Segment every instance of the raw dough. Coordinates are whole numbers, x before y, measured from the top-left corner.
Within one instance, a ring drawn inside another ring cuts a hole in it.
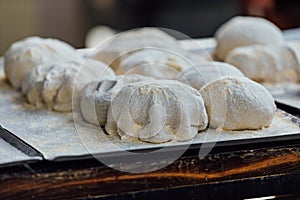
[[[32,69],[26,76],[22,83],[22,91],[27,97],[28,102],[34,105],[39,108],[45,104],[49,109],[57,111],[66,112],[71,111],[72,107],[72,94],[74,83],[75,76],[77,75],[83,62],[77,61],[72,62],[56,64],[47,64],[39,65]],[[90,60],[86,60],[85,63],[88,67],[85,68],[85,71],[81,71],[79,75],[85,77],[82,79],[93,80],[97,80],[98,77],[94,77],[95,71],[99,72],[100,70],[104,73],[103,77],[114,77],[114,72],[109,67],[104,64],[97,61]]]
[[[31,69],[37,65],[42,64],[51,64],[59,62],[64,62],[74,60],[77,56],[75,49],[66,43],[55,39],[45,39],[37,37],[30,37],[23,40],[13,43],[4,56],[4,65],[5,73],[8,79],[12,86],[16,88],[20,88],[23,80],[26,75]]]
[[[241,77],[227,77],[222,79],[209,83],[200,90],[202,96],[207,110],[209,121],[209,126],[212,128],[220,128],[224,130],[235,130],[258,129],[263,127],[267,127],[271,124],[276,108],[274,101],[270,93],[261,85],[247,78]]]
[[[120,61],[129,55],[134,51],[146,48],[152,48],[165,49],[182,55],[186,53],[181,47],[176,39],[169,35],[165,32],[157,28],[142,28],[140,29],[132,30],[125,32],[116,35],[104,44],[102,44],[92,53],[90,57],[94,59],[102,61],[107,64],[111,66],[113,69],[117,69],[120,63]]]
[[[244,75],[240,70],[233,66],[229,64],[220,62],[204,62],[202,63],[197,65],[196,67],[185,70],[178,76],[177,80],[184,83],[189,85],[198,90],[199,90],[206,84],[212,81],[214,81],[222,78],[225,76],[240,77],[244,77]]]
[[[127,75],[125,76],[120,76],[118,77],[105,79],[99,82],[94,81],[87,84],[84,88],[81,94],[80,103],[80,107],[83,118],[88,122],[92,124],[97,125],[104,126],[106,122],[107,118],[107,112],[111,103],[112,96],[121,90],[125,85],[136,82],[154,81],[156,79],[140,75]]]
[[[255,45],[237,48],[233,50],[227,55],[225,60],[226,62],[236,66],[238,68],[249,78],[258,82],[270,83],[291,82],[297,82],[299,79],[297,72],[297,70],[299,67],[297,59],[288,45],[284,44],[285,45],[271,45],[265,46],[259,45]]]
[[[107,121],[105,128],[110,135],[119,135],[122,140],[131,140],[138,139],[142,141],[154,143],[161,143],[171,141],[185,141],[193,139],[197,134],[199,130],[204,130],[207,126],[207,115],[202,97],[198,91],[187,85],[174,80],[157,80],[155,81],[146,83],[144,82],[130,84],[122,88],[114,97],[108,112]]]
[[[122,60],[116,70],[116,74],[139,74],[153,77],[159,79],[174,79],[181,71],[192,67],[192,64],[186,59],[180,56],[170,52],[157,49],[145,49],[138,51],[134,52],[127,57]]]
[[[215,35],[217,41],[216,52],[215,50],[216,55],[220,60],[224,60],[227,54],[233,49],[237,47],[250,45],[257,44],[265,45],[272,44],[284,44],[284,39],[281,30],[275,25],[271,22],[265,19],[256,17],[245,17],[239,16],[233,18],[221,26],[217,31]]]

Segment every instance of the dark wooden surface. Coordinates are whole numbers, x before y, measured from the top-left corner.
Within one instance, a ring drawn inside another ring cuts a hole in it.
[[[189,151],[174,163],[158,171],[140,174],[124,173],[107,167],[94,159],[89,159],[78,161],[52,162],[46,161],[25,165],[4,168],[0,168],[0,199],[69,199],[84,198],[129,199],[147,199],[151,198],[160,199],[173,197],[173,199],[221,199],[239,199],[275,195],[297,195],[300,187],[300,141],[290,141],[255,145],[248,147],[244,145],[235,147],[217,148],[204,158],[199,159],[196,149]],[[164,160],[158,154],[157,159],[149,161],[145,159],[141,166],[155,165]],[[127,167],[132,167],[142,164],[130,162]]]

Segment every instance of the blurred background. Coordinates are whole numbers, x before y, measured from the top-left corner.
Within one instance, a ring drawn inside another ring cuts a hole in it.
[[[113,33],[139,27],[150,26],[163,27],[173,29],[194,38],[207,37],[211,37],[219,26],[230,18],[237,15],[248,15],[265,17],[273,22],[282,29],[294,28],[300,26],[300,0],[0,0],[0,57],[4,53],[12,42],[16,41],[29,36],[36,35],[44,37],[54,37],[65,41],[78,48],[82,48],[89,45],[90,41],[86,40],[86,35],[100,34],[104,37]]]

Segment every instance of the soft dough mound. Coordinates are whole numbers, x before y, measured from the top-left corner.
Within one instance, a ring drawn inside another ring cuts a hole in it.
[[[245,17],[239,16],[233,18],[221,26],[217,31],[215,35],[217,42],[216,51],[216,55],[220,60],[224,60],[228,52],[235,48],[240,46],[244,46],[256,44],[266,45],[271,44],[284,44],[284,39],[282,33],[279,28],[269,21],[265,19],[256,17]]]
[[[116,70],[116,74],[139,74],[153,77],[159,79],[174,79],[181,71],[192,67],[192,64],[183,58],[171,52],[157,49],[145,49],[138,51],[134,52],[127,57],[121,61],[119,66]]]
[[[37,37],[30,37],[23,40],[13,43],[4,56],[4,67],[6,75],[8,79],[12,86],[16,88],[20,88],[23,80],[26,75],[31,69],[37,65],[42,64],[52,64],[60,62],[64,62],[74,60],[77,56],[74,48],[66,43],[55,39],[45,39]]]
[[[212,82],[203,87],[200,91],[201,94],[205,103],[209,119],[209,126],[212,128],[220,128],[224,130],[235,130],[258,129],[263,127],[267,127],[271,124],[276,108],[274,101],[270,93],[261,85],[247,78],[239,77],[228,77]]]
[[[173,140],[174,141],[185,141],[193,139],[197,134],[199,130],[203,130],[207,127],[208,119],[203,100],[199,92],[191,87],[180,82],[168,80],[144,83],[143,82],[130,84],[122,88],[114,97],[108,112],[107,121],[105,128],[108,133],[112,135],[118,134],[122,140],[138,139],[142,141],[154,143],[161,143]]]
[[[98,82],[97,81],[93,81],[86,84],[81,93],[80,102],[80,107],[83,118],[88,122],[92,124],[96,125],[105,126],[107,118],[107,113],[111,103],[112,96],[118,92],[126,85],[131,83],[140,82],[154,81],[155,79],[151,77],[144,76],[135,74],[131,75],[119,76],[112,78],[105,79]]]
[[[104,44],[98,48],[91,54],[91,58],[101,61],[109,65],[115,70],[119,67],[120,62],[129,55],[134,52],[141,49],[150,48],[156,48],[169,50],[173,52],[180,53],[178,54],[183,55],[186,53],[181,47],[176,39],[170,35],[163,31],[157,28],[153,28],[147,27],[149,28],[143,28],[129,31],[121,33],[115,36],[108,41],[106,45]]]
[[[198,90],[200,90],[203,86],[212,81],[216,80],[221,79],[226,76],[239,77],[244,77],[244,75],[240,70],[233,66],[229,64],[220,62],[204,62],[200,64],[199,64],[192,68],[185,70],[178,76],[177,80],[184,83],[189,85]]]
[[[247,77],[258,82],[270,83],[291,82],[297,82],[299,79],[298,75],[299,63],[297,58],[294,54],[294,51],[287,45],[253,45],[251,46],[239,47],[229,52],[225,59],[225,61],[233,65],[240,69]]]
[[[66,112],[71,111],[72,105],[72,95],[74,84],[74,80],[76,75],[85,76],[81,78],[84,79],[90,80],[92,79],[97,80],[98,77],[94,77],[95,71],[100,72],[98,71],[103,71],[103,77],[115,77],[114,72],[106,65],[97,61],[89,60],[84,62],[87,66],[84,71],[79,72],[82,62],[78,61],[56,64],[47,64],[39,65],[32,69],[26,76],[22,83],[22,91],[27,97],[28,102],[34,105],[39,108],[45,105],[51,110]]]

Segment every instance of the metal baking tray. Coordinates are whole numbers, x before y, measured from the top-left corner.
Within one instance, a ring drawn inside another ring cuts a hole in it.
[[[265,86],[270,92],[278,104],[279,105],[284,109],[292,109],[298,113],[299,116],[300,114],[300,84],[298,83],[286,83],[284,84],[269,85],[271,84],[265,85]]]
[[[295,138],[300,137],[299,119],[283,111],[278,110],[270,127],[254,131],[220,131],[212,129],[208,129],[198,134],[196,138],[191,141],[180,143],[176,142],[172,142],[161,144],[153,144],[136,141],[134,142],[126,142],[122,141],[116,136],[109,136],[99,127],[88,124],[81,117],[80,113],[66,113],[50,112],[45,109],[37,109],[26,103],[25,97],[19,92],[13,89],[7,82],[4,77],[3,73],[0,74],[0,125],[6,130],[5,134],[12,134],[15,138],[14,142],[19,140],[20,146],[24,146],[29,147],[31,154],[35,156],[39,156],[52,161],[75,159],[86,157],[91,155],[106,154],[121,152],[121,150],[130,151],[140,151],[168,146],[169,147],[179,147],[183,145],[191,145],[207,143],[208,144],[217,143],[224,146],[232,145],[236,143],[245,143],[261,142],[280,139]],[[76,115],[77,122],[75,127],[74,118]],[[14,143],[13,146],[18,146]]]
[[[171,142],[163,144],[150,144],[137,141],[133,142],[125,142],[116,137],[106,135],[104,131],[99,127],[88,124],[81,119],[75,126],[73,115],[80,119],[81,117],[80,113],[64,113],[50,112],[44,109],[37,110],[26,103],[25,97],[19,92],[14,90],[4,79],[2,60],[0,58],[0,114],[0,125],[3,127],[0,130],[0,143],[8,144],[13,148],[11,152],[15,152],[21,153],[24,157],[10,160],[0,163],[4,163],[26,161],[34,161],[44,159],[53,161],[70,160],[75,160],[85,158],[89,158],[93,155],[101,155],[105,156],[122,155],[122,150],[137,152],[141,152],[155,150],[167,146],[169,150],[184,148],[188,146],[189,149],[194,148],[198,149],[201,145],[206,144],[221,147],[232,147],[236,145],[245,145],[278,141],[290,141],[300,139],[300,119],[281,110],[277,111],[274,119],[270,127],[261,130],[253,131],[237,131],[225,132],[209,129],[203,132],[199,133],[197,137],[191,141],[182,143]],[[192,52],[198,53],[197,46],[192,47],[188,41],[183,41],[182,44],[187,49],[191,49]],[[214,40],[208,40],[204,45],[201,42],[202,48],[207,48],[205,44],[209,44],[209,53],[213,50]],[[297,106],[291,108],[294,113],[300,113],[296,110]],[[281,97],[287,97],[284,92]],[[82,50],[84,54],[89,51]],[[275,100],[279,100],[275,95]],[[292,102],[287,104],[294,105]],[[281,101],[285,103],[288,101]]]

